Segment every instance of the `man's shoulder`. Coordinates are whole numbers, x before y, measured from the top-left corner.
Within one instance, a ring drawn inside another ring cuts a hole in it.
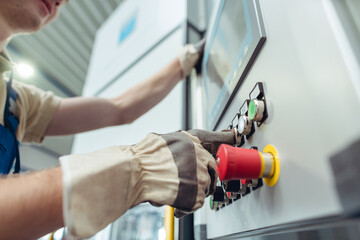
[[[13,81],[13,87],[15,90],[19,90],[24,89],[26,91],[38,91],[42,92],[45,91],[31,84],[26,83],[19,81],[15,79]]]

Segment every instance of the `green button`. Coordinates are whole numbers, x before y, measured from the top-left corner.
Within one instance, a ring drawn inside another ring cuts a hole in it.
[[[212,197],[210,197],[210,203],[209,201],[210,205],[210,208],[213,209],[214,205]]]
[[[249,119],[252,120],[255,118],[256,112],[256,108],[255,101],[253,100],[251,100],[249,105],[248,114]]]

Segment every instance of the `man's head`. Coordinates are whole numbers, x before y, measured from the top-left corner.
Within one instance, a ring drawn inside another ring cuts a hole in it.
[[[37,31],[56,18],[60,7],[70,0],[0,0],[0,31],[5,31],[10,32],[11,35],[19,33],[28,33]]]

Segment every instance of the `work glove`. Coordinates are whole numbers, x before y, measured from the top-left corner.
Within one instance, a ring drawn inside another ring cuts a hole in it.
[[[186,132],[196,137],[201,141],[201,145],[210,153],[215,157],[218,149],[221,144],[223,144],[234,145],[236,141],[235,134],[234,130],[230,129],[223,130],[219,132],[196,129],[191,129]]]
[[[201,71],[201,64],[203,56],[203,53],[205,45],[205,38],[196,43],[197,44],[188,44],[181,48],[178,55],[180,63],[182,67],[183,73],[183,77],[187,77],[191,72],[194,66],[199,74]]]
[[[187,131],[187,133],[197,137],[200,141],[201,145],[215,158],[218,148],[222,144],[234,145],[236,141],[235,136],[233,130],[224,130],[220,132],[211,131],[196,129],[192,129]],[[206,196],[214,193],[216,186],[218,176],[216,172],[215,167],[211,167],[207,169],[211,180],[211,184],[209,188],[209,192]],[[174,211],[174,215],[179,218],[184,216],[190,214],[191,212],[176,208]]]
[[[213,139],[217,147],[219,140],[214,138],[214,132],[200,131],[193,130],[193,134],[200,136],[198,137],[184,131],[161,135],[152,133],[137,144],[130,146],[115,146],[88,154],[77,154],[60,157],[63,176],[63,201],[64,220],[70,234],[74,239],[88,238],[114,221],[132,207],[144,202],[149,202],[155,206],[168,205],[176,207],[176,215],[180,216],[194,211],[202,206],[205,197],[214,191],[217,178],[215,170],[215,160],[210,152],[205,149],[202,144],[212,150],[216,149],[210,144],[209,139]],[[225,137],[226,141],[231,144],[230,137]]]

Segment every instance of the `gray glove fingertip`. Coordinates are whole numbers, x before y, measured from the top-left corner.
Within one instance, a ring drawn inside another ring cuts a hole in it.
[[[184,211],[177,209],[175,209],[174,212],[174,216],[177,218],[181,218],[186,216],[192,213],[190,212]]]
[[[235,136],[232,130],[224,130],[220,132],[203,130],[199,129],[192,129],[190,130],[186,131],[192,135],[197,137],[201,141],[201,145],[209,152],[214,156],[215,156],[220,145],[223,143],[231,145],[234,145],[236,141]]]

